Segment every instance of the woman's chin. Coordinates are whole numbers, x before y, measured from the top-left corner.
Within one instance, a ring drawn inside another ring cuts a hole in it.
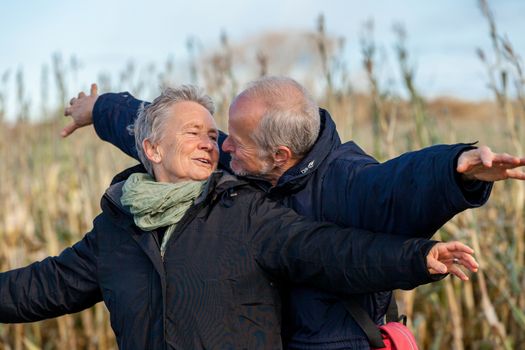
[[[194,181],[203,181],[208,179],[211,175],[213,171],[211,170],[207,171],[201,171],[198,173],[195,174],[190,178]]]

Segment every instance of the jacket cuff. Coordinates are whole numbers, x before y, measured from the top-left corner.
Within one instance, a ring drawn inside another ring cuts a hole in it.
[[[434,282],[439,281],[443,279],[448,276],[448,273],[444,274],[431,274],[428,270],[428,268],[426,264],[426,258],[430,251],[434,246],[436,244],[440,241],[430,240],[428,242],[421,247],[421,253],[425,263],[425,273],[430,282]]]
[[[120,110],[127,110],[135,115],[137,110],[138,111],[142,102],[133,97],[127,90],[126,92],[114,93],[106,93],[99,96],[94,106],[92,115],[94,128],[97,134],[103,141],[111,141],[111,131],[114,129],[111,127],[112,119],[118,117],[119,113],[112,113],[115,109]]]
[[[408,290],[413,289],[421,285],[437,281],[443,278],[446,275],[432,275],[428,270],[426,259],[429,252],[438,241],[431,240],[420,238],[412,238],[407,240],[403,243],[402,254],[400,262],[401,263],[408,267],[408,269],[404,271],[403,278],[399,275],[396,276],[394,269],[391,269],[388,274],[393,280],[391,282],[396,287],[392,289],[399,289]]]
[[[476,148],[473,143],[461,143],[453,146],[449,166],[449,179],[456,185],[453,187],[459,190],[452,193],[452,201],[459,210],[479,207],[486,203],[490,196],[493,184],[492,182],[488,182],[476,180],[464,180],[461,175],[461,174],[456,171],[458,159],[463,152]]]
[[[99,96],[96,101],[93,110],[92,115],[93,119],[93,123],[95,131],[100,138],[105,141],[108,141],[108,127],[104,123],[108,123],[107,119],[109,118],[109,106],[112,100],[111,96],[115,94],[110,93],[106,93]]]

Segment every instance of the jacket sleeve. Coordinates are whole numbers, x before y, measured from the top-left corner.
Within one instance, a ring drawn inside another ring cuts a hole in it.
[[[146,106],[149,102],[139,100],[134,97],[128,92],[120,93],[108,93],[100,95],[95,104],[93,111],[93,121],[95,130],[98,136],[103,140],[112,144],[129,156],[139,161],[135,143],[135,138],[129,131],[128,127],[134,123],[142,103]],[[229,154],[225,152],[220,152],[219,167],[224,170],[232,172],[229,165],[231,158]],[[219,148],[227,136],[224,132],[219,131]]]
[[[322,194],[323,208],[322,219],[342,225],[357,227],[375,231],[429,238],[444,224],[458,213],[468,208],[478,207],[486,202],[491,192],[492,183],[478,181],[464,182],[455,170],[457,159],[462,151],[474,148],[469,144],[458,144],[454,145],[438,145],[407,153],[381,164],[376,163],[368,157],[340,157],[331,163],[323,182]]]
[[[83,310],[102,300],[96,277],[95,244],[95,235],[92,231],[80,241],[71,247],[64,250],[59,256],[47,258],[39,262],[34,263],[26,267],[0,273],[0,322],[5,323],[31,322],[54,317]]]
[[[254,232],[252,244],[257,263],[264,271],[277,280],[319,288],[327,291],[345,294],[351,294],[399,289],[408,289],[440,279],[444,275],[430,275],[426,267],[426,256],[436,241],[376,233],[350,228],[343,229],[331,224],[314,222],[299,216],[291,209],[284,208],[273,202],[262,200],[252,208],[249,232]]]
[[[139,160],[136,149],[134,136],[129,132],[128,127],[134,123],[141,105],[150,103],[134,98],[129,92],[123,92],[121,93],[107,93],[99,96],[95,104],[93,111],[93,121],[95,130],[98,136],[103,140],[112,144],[131,157]]]

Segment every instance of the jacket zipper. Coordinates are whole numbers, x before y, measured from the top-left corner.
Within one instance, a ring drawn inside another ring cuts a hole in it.
[[[193,220],[200,209],[204,207],[204,205],[208,201],[204,201],[190,208],[179,222],[175,230],[170,238],[166,247],[166,251],[168,250],[169,244],[180,237],[181,233],[191,220]],[[167,312],[166,305],[166,291],[164,291],[163,296],[163,322],[165,345],[166,350],[168,346],[167,338],[168,340],[167,331],[167,327],[166,323],[167,321],[166,312]],[[166,282],[166,287],[168,281],[167,270],[165,265],[164,254],[161,253],[161,258],[163,266],[164,274],[164,278]],[[159,248],[160,252],[160,246],[158,240],[159,239],[155,239]]]
[[[203,201],[197,205],[195,205],[189,209],[183,217],[178,223],[176,228],[169,240],[168,243],[173,242],[178,239],[188,224],[195,218],[197,213],[207,204],[207,201]],[[166,250],[167,252],[168,247],[167,245]]]
[[[163,321],[164,343],[164,349],[168,348],[166,328],[166,290],[162,289],[163,317]],[[109,195],[106,194],[102,195],[120,211],[126,214],[129,214],[124,211],[121,208]],[[151,233],[158,248],[160,253],[160,244],[157,236],[155,231],[151,232]],[[167,277],[166,268],[162,254],[161,253],[161,257],[164,273],[164,278],[166,284],[167,282]]]
[[[188,210],[180,221],[168,242],[172,242],[180,237],[181,233],[190,222],[195,218],[197,213],[208,204],[209,200],[205,200],[200,203],[188,209]],[[163,290],[163,318],[164,344],[164,348],[167,349],[168,348],[167,335],[167,329],[166,324],[167,320],[166,313],[167,312],[166,305],[166,290]],[[164,274],[164,279],[167,285],[168,278],[164,258],[164,254],[160,254],[163,266]],[[118,208],[122,211],[117,203],[108,195],[104,193],[104,197],[105,197]],[[152,232],[155,241],[160,253],[160,244],[157,237],[155,232]],[[169,244],[166,248],[166,252],[169,247]]]
[[[157,230],[154,231],[150,233],[153,235],[153,238],[157,246],[160,252],[160,248],[161,246],[158,238],[158,234]],[[161,253],[161,257],[162,259],[162,255]]]

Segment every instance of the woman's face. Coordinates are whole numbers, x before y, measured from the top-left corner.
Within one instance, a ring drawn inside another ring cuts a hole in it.
[[[174,103],[170,108],[170,112],[165,122],[161,140],[154,147],[153,166],[157,182],[177,182],[193,180],[206,180],[216,168],[219,156],[217,143],[218,137],[218,131],[213,118],[207,109],[197,103],[188,101]]]

